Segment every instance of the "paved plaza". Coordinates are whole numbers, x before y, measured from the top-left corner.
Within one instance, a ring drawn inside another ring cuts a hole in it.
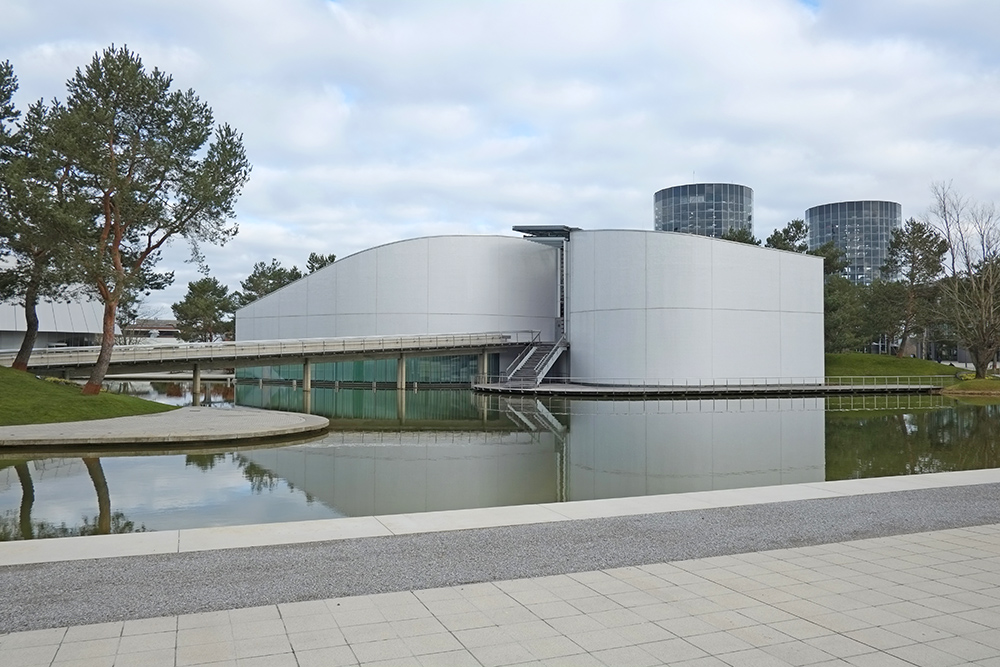
[[[679,665],[692,666],[820,665],[893,666],[1000,665],[1000,525],[983,526],[657,564],[403,592],[297,602],[184,615],[37,630],[0,637],[0,661],[9,667],[42,665],[170,667],[186,665],[250,666],[421,665]]]
[[[544,520],[539,508],[443,512],[424,518],[374,517],[378,535],[363,519],[281,525],[277,533],[264,526],[223,529],[215,539],[184,550],[185,530],[166,548],[129,535],[38,541],[29,554],[13,543],[0,544],[0,616],[0,629],[33,628],[0,636],[0,665],[14,666],[359,665],[688,665],[695,667],[754,665],[967,665],[1000,666],[1000,471],[965,472],[563,504],[561,520]],[[809,530],[799,526],[807,516],[820,526]]]

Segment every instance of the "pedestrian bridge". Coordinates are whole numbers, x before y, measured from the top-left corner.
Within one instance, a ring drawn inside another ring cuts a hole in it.
[[[485,357],[486,353],[509,349],[521,349],[539,338],[539,331],[507,331],[501,332],[377,336],[198,343],[181,343],[170,345],[115,345],[108,374],[140,373],[155,371],[193,371],[196,387],[199,381],[201,369],[280,365],[302,363],[304,367],[304,387],[308,389],[311,363],[387,358],[404,358],[408,356],[480,355],[481,372],[485,372]],[[31,355],[28,370],[36,373],[74,377],[88,374],[96,362],[99,351],[98,347],[37,349]],[[15,352],[2,352],[0,356],[0,365],[11,366],[14,360]],[[405,387],[405,364],[399,364],[397,384]]]

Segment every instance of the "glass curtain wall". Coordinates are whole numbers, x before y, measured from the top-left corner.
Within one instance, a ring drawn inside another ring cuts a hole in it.
[[[457,355],[453,356],[411,357],[406,358],[406,382],[428,385],[468,385],[477,373],[478,359],[477,355]],[[319,386],[325,383],[363,383],[396,384],[398,359],[388,358],[326,363],[314,363],[312,367],[312,383]],[[276,366],[236,368],[237,381],[245,381],[261,379],[278,382],[302,381],[303,369],[301,363]],[[493,375],[499,375],[499,354],[489,354],[487,373]]]
[[[851,201],[825,204],[806,210],[805,219],[809,229],[809,248],[815,249],[831,241],[844,253],[848,265],[841,274],[856,284],[869,284],[879,278],[891,279],[893,276],[883,276],[881,268],[885,261],[892,230],[902,227],[901,204],[888,201]]]

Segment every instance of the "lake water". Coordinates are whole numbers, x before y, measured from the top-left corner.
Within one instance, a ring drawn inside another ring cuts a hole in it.
[[[514,398],[476,395],[464,390],[389,391],[314,389],[312,411],[332,418],[333,431],[305,444],[258,448],[193,449],[159,453],[110,451],[22,453],[0,457],[0,540],[113,532],[173,529],[580,500],[995,467],[1000,465],[1000,405],[970,405],[935,396],[622,401]],[[301,407],[301,390],[238,386],[238,403],[283,409]]]

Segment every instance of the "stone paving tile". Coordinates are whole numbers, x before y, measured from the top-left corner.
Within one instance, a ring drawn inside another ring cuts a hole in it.
[[[690,667],[777,665],[950,667],[958,665],[1000,666],[1000,525],[793,549],[436,589],[294,603],[0,635],[0,663],[5,667],[145,667],[202,665],[244,667],[375,665],[390,666],[613,665],[686,665]]]
[[[341,667],[359,665],[358,661],[349,646],[342,646],[322,648],[300,651],[296,651],[295,655],[300,667]]]
[[[114,658],[114,667],[174,667],[175,655],[175,651],[172,647],[163,649],[131,653],[120,653]]]

